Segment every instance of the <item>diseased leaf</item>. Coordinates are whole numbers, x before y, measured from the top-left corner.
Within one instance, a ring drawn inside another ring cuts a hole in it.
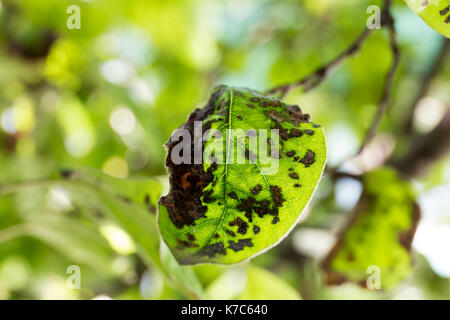
[[[405,0],[409,7],[417,14],[431,27],[441,34],[450,39],[450,0]]]
[[[394,170],[390,168],[383,168],[367,174],[364,179],[364,192],[355,209],[354,215],[350,223],[341,234],[337,243],[324,261],[324,265],[330,284],[337,284],[347,280],[358,282],[366,287],[366,280],[379,269],[380,288],[390,288],[406,277],[411,272],[411,260],[410,251],[411,245],[420,215],[420,210],[415,201],[416,196],[409,183],[399,178]]]
[[[311,122],[308,114],[303,114],[298,106],[289,105],[249,89],[219,86],[214,92],[205,108],[195,110],[181,128],[194,137],[180,155],[190,160],[180,164],[174,157],[181,148],[176,137],[179,131],[175,131],[167,145],[168,153],[166,164],[170,174],[171,189],[168,195],[161,198],[158,208],[158,223],[163,238],[180,264],[214,263],[225,264],[237,263],[252,257],[277,244],[295,225],[301,213],[310,200],[322,174],[326,159],[326,148],[323,128]],[[205,153],[195,153],[200,143]],[[202,127],[198,129],[196,121],[200,121]],[[232,130],[234,135],[227,134]]]

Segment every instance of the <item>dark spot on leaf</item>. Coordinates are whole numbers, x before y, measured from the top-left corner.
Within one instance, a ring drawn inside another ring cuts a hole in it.
[[[312,130],[306,129],[304,130],[305,134],[306,134],[310,136],[314,135],[314,131]]]
[[[253,247],[253,244],[250,238],[246,238],[248,239],[241,239],[237,241],[239,242],[235,242],[231,240],[229,242],[229,248],[230,248],[236,252],[239,251],[243,250],[245,246],[252,247]]]
[[[237,199],[237,194],[233,191],[229,193],[228,196],[232,199]]]
[[[250,101],[255,102],[259,102],[260,100],[261,99],[257,97],[254,97],[250,98]]]
[[[218,242],[209,245],[201,249],[198,253],[198,255],[204,256],[208,256],[209,258],[213,258],[214,256],[218,254],[222,255],[226,255],[226,250],[223,243],[222,242]]]
[[[289,151],[285,154],[289,157],[293,157],[296,153],[295,151]]]
[[[295,186],[294,187],[298,188],[298,187],[302,186],[301,185],[297,183],[293,185]]]
[[[260,231],[260,227],[256,225],[255,226],[254,224],[253,229],[254,234],[258,234]]]
[[[262,190],[262,186],[259,184],[257,185],[253,188],[251,189],[251,193],[255,195],[259,194]]]
[[[300,161],[300,163],[302,163],[307,167],[311,166],[315,161],[315,154],[312,150],[308,150],[306,154]]]
[[[446,14],[450,11],[450,6],[447,6],[447,7],[440,11],[440,15],[444,16]]]
[[[270,186],[270,188],[272,195],[274,201],[277,207],[281,207],[285,201],[285,200],[282,195],[282,191],[280,187],[276,186]]]
[[[189,233],[187,235],[188,240],[191,241],[195,241],[196,240],[195,236]]]
[[[293,138],[296,137],[300,137],[304,134],[303,133],[301,130],[294,128],[289,132],[289,136]]]
[[[247,106],[251,108],[255,108],[255,106],[253,104],[249,103],[247,103]]]
[[[237,218],[228,224],[231,226],[238,226],[238,228],[237,232],[243,235],[245,235],[247,231],[248,227],[248,224],[243,220],[239,217],[237,217]]]
[[[189,248],[198,247],[198,244],[190,242],[184,240],[178,239],[178,242],[181,247]]]
[[[236,116],[239,120],[243,120],[243,118],[239,115]]]
[[[289,176],[293,179],[299,179],[299,177],[297,173],[293,172],[294,173],[290,173]]]
[[[236,237],[236,234],[232,231],[228,229],[225,229],[225,230],[230,236],[235,237]]]

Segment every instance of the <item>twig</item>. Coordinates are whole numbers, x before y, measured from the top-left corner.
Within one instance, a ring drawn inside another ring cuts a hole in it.
[[[299,87],[303,87],[305,93],[322,83],[329,74],[342,62],[348,57],[352,55],[358,51],[368,36],[373,30],[371,29],[365,29],[359,36],[352,44],[352,45],[343,52],[337,57],[328,64],[318,69],[311,74],[300,80],[275,87],[265,92],[265,94],[269,95],[273,95],[279,92],[280,94],[279,98],[281,99],[285,97],[288,92],[295,88]]]
[[[359,150],[356,155],[357,157],[372,140],[376,133],[382,118],[387,109],[389,105],[389,100],[392,86],[396,70],[399,64],[400,58],[400,51],[397,43],[395,27],[393,18],[390,11],[391,0],[385,0],[385,7],[382,14],[382,24],[388,28],[390,41],[390,45],[393,56],[393,61],[386,75],[382,95],[379,102],[376,114]]]
[[[421,174],[432,164],[441,157],[447,154],[450,150],[450,110],[449,110],[435,129],[426,135],[415,137],[412,139],[413,143],[409,151],[401,158],[395,161],[388,162],[388,163],[396,168],[405,175],[409,177],[419,176]]]

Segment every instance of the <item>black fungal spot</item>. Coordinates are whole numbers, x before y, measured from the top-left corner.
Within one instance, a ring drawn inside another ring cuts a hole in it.
[[[312,150],[308,150],[306,154],[299,162],[302,163],[307,167],[311,166],[315,161],[315,154]]]
[[[231,240],[229,242],[229,248],[230,248],[236,252],[239,251],[243,250],[246,246],[251,247],[253,247],[253,244],[250,238],[246,238],[248,239],[241,239],[237,241],[239,242],[235,242]]]
[[[236,234],[232,231],[228,229],[225,230],[230,236],[235,237],[236,237]]]
[[[289,135],[291,138],[300,137],[304,134],[303,133],[301,130],[294,128],[289,132]]]
[[[295,162],[296,161],[297,161],[301,158],[298,156],[296,156],[293,158]]]
[[[251,108],[255,108],[255,106],[253,104],[249,103],[247,103],[247,106]]]
[[[178,239],[178,243],[181,247],[185,248],[189,248],[198,247],[198,244],[183,240]]]
[[[204,198],[203,196],[203,201],[206,203],[212,203],[216,201],[217,200],[216,198],[211,196],[213,192],[213,189],[210,190],[206,192],[205,193]]]
[[[295,151],[289,151],[285,153],[287,154],[286,155],[289,157],[293,157],[296,153]]]
[[[191,241],[191,242],[196,240],[195,236],[189,233],[187,235],[188,240]]]
[[[275,224],[279,222],[280,221],[278,216],[275,216],[272,221],[272,224]]]
[[[214,236],[215,239],[219,238],[220,236],[217,232]]]
[[[237,217],[237,218],[228,224],[231,226],[238,226],[238,228],[237,232],[243,235],[244,235],[247,233],[248,225],[246,222],[239,217]]]
[[[270,186],[270,188],[272,195],[274,201],[277,207],[281,207],[286,200],[284,199],[282,195],[281,188],[277,186]]]
[[[209,258],[213,258],[214,256],[218,254],[222,255],[226,255],[226,250],[223,243],[221,242],[216,242],[218,243],[211,244],[201,249],[197,254],[201,256],[208,256]]]
[[[297,188],[301,186],[301,185],[297,183],[293,185],[295,186],[293,187]]]
[[[320,125],[313,123],[313,128],[317,128],[322,127]]]
[[[250,190],[252,194],[256,195],[260,193],[262,190],[262,186],[259,184],[257,185]]]
[[[299,177],[297,173],[293,172],[294,173],[290,173],[289,176],[293,179],[299,179]]]
[[[255,226],[254,224],[253,229],[254,234],[258,234],[260,231],[260,227],[256,225]]]
[[[243,118],[239,115],[236,116],[239,120],[243,120]]]
[[[310,136],[314,135],[314,131],[312,130],[306,129],[305,128],[304,133]]]
[[[290,105],[286,107],[287,112],[288,110],[289,117],[289,121],[295,125],[297,126],[301,123],[308,122],[310,121],[310,115],[308,114],[303,114],[301,110],[298,105]]]
[[[240,91],[234,91],[234,95],[241,97],[245,97],[244,96]]]
[[[228,196],[232,199],[237,199],[237,194],[233,191],[229,193]]]
[[[440,11],[440,15],[443,16],[449,12],[450,10],[450,6],[447,6],[447,7]]]
[[[254,97],[250,98],[250,101],[255,102],[259,102],[260,100],[261,99],[257,97]]]

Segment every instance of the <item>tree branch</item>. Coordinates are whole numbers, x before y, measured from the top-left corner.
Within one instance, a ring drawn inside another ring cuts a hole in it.
[[[275,87],[265,92],[265,94],[269,95],[273,95],[280,92],[280,99],[284,98],[292,89],[299,87],[303,87],[305,93],[322,83],[329,74],[342,62],[348,57],[352,55],[358,51],[368,36],[373,30],[371,29],[365,29],[352,44],[349,48],[348,48],[332,61],[326,65],[321,67],[311,74],[302,79],[289,83]]]
[[[386,75],[382,95],[379,101],[377,111],[370,127],[356,156],[359,155],[373,138],[377,131],[382,118],[389,105],[389,100],[395,74],[399,64],[400,58],[400,52],[396,37],[396,33],[393,18],[390,11],[391,0],[386,0],[382,16],[382,22],[383,26],[386,26],[389,32],[390,45],[393,56],[393,61]]]
[[[446,113],[440,123],[434,130],[427,134],[422,136],[416,137],[413,140],[414,142],[409,151],[405,156],[398,160],[388,163],[408,177],[413,177],[421,174],[437,159],[450,152],[450,110],[446,112]]]

